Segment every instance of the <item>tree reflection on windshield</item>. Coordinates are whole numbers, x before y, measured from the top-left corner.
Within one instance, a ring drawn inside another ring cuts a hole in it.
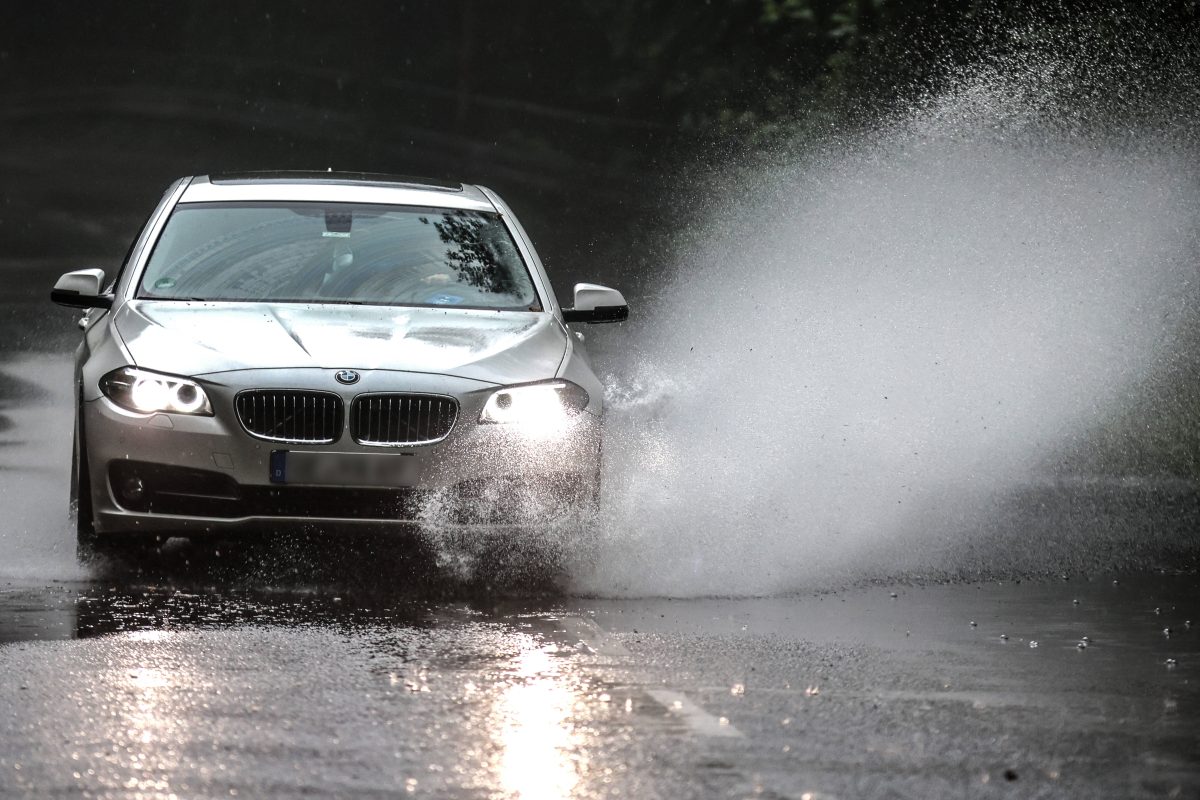
[[[515,261],[512,257],[506,259],[497,249],[509,243],[499,241],[495,234],[497,226],[478,215],[460,210],[445,213],[441,221],[432,223],[437,231],[442,242],[453,247],[446,252],[446,262],[455,270],[461,282],[486,292],[504,295],[520,295],[521,289],[514,279],[512,270],[504,268],[504,263]],[[430,224],[429,218],[421,217],[420,222]]]

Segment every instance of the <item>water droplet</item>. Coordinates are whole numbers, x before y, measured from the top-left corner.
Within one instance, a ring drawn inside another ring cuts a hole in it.
[[[1084,650],[1088,647],[1088,643],[1082,640],[1077,643],[1076,647],[1080,650]]]
[[[891,598],[894,599],[898,597],[898,594],[895,592],[891,592],[890,595]]]
[[[977,627],[977,622],[973,620],[969,622],[970,627],[974,628]]]
[[[1077,598],[1072,600],[1073,605],[1079,605],[1080,603],[1079,598],[1078,600]]]
[[[1010,637],[1006,634],[1001,634],[999,638],[1003,641],[1007,641]]]
[[[1091,638],[1089,636],[1085,635],[1081,637],[1081,641],[1084,643],[1089,643],[1091,642]]]

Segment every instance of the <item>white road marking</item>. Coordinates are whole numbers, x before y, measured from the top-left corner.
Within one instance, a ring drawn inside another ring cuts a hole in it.
[[[646,689],[646,695],[686,724],[692,732],[705,737],[722,738],[743,738],[743,734],[727,719],[714,716],[680,692],[663,689]],[[592,620],[580,617],[570,616],[560,618],[559,622],[567,634],[578,641],[594,654],[613,659],[626,659],[634,656],[618,639],[605,631]]]
[[[681,693],[669,690],[651,689],[646,691],[647,695],[683,721],[693,732],[706,737],[735,738],[742,738],[743,734],[725,718],[715,717]]]
[[[605,631],[592,620],[575,616],[567,616],[558,620],[567,634],[577,640],[595,654],[617,658],[628,657],[632,654],[618,639]]]

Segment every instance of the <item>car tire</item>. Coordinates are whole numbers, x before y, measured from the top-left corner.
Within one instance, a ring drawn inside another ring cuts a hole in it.
[[[91,479],[86,450],[86,442],[83,431],[82,410],[77,412],[74,432],[69,505],[69,517],[73,520],[76,533],[77,556],[80,561],[90,561],[95,555],[97,540],[95,532],[91,491]]]
[[[593,513],[598,513],[601,507],[602,491],[603,456],[603,435],[597,445],[597,456],[595,470],[589,481],[589,488],[586,506],[586,510]]]
[[[593,512],[597,512],[601,509],[602,487],[602,479],[601,468],[598,466],[590,482],[590,488],[587,500],[586,510]]]

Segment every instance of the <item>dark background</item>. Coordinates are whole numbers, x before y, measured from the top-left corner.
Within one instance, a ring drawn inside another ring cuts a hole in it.
[[[110,2],[6,5],[0,33],[0,264],[9,274],[15,295],[37,301],[58,272],[85,265],[115,267],[139,224],[168,182],[181,175],[240,169],[339,169],[422,175],[483,183],[501,192],[527,224],[564,295],[576,280],[612,281],[636,298],[671,254],[670,238],[725,163],[768,150],[783,136],[863,125],[935,83],[955,65],[1007,46],[1004,30],[1079,24],[1079,12],[1063,4],[997,4],[951,0],[657,0],[461,2],[215,2]],[[1108,13],[1089,3],[1089,26],[1117,42],[1131,11],[1118,3]],[[1195,2],[1160,4],[1152,14],[1164,30],[1196,25]],[[30,347],[52,332],[1,326],[8,346]]]

